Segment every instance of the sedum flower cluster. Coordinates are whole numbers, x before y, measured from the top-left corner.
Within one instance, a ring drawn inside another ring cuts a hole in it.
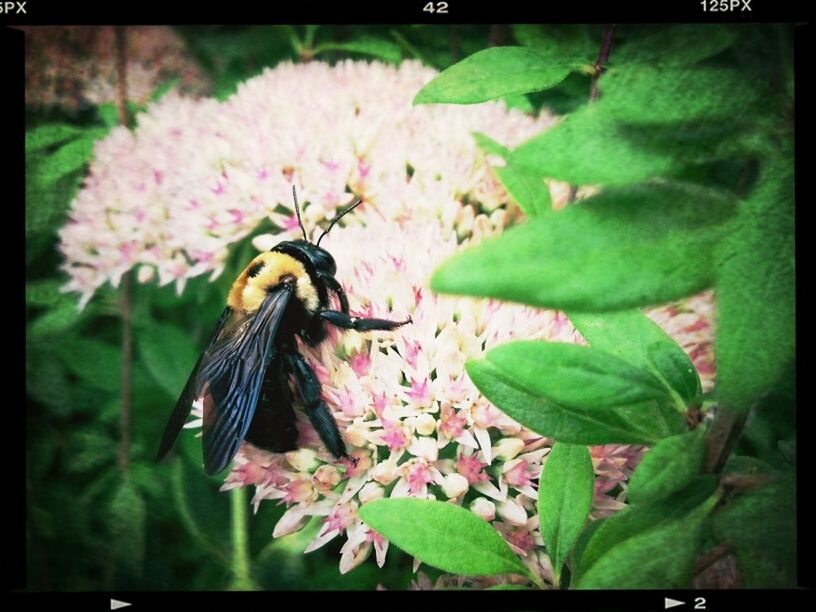
[[[341,538],[340,570],[347,573],[371,555],[383,566],[389,542],[362,522],[357,512],[361,505],[386,496],[437,499],[464,506],[493,525],[529,567],[548,580],[551,572],[539,530],[536,506],[538,477],[552,443],[506,416],[482,396],[464,372],[465,362],[504,342],[519,339],[584,342],[563,313],[494,301],[433,295],[427,286],[432,271],[451,254],[503,229],[519,215],[471,135],[480,131],[511,147],[553,124],[554,118],[544,113],[535,119],[497,103],[468,106],[411,106],[412,98],[435,72],[413,61],[395,67],[378,63],[342,62],[333,67],[322,63],[282,64],[245,83],[225,102],[166,97],[140,117],[136,131],[117,129],[98,145],[89,177],[73,205],[71,219],[61,233],[69,290],[80,292],[84,304],[105,281],[115,285],[126,271],[138,267],[140,281],[175,282],[180,292],[189,277],[221,272],[229,245],[246,237],[266,218],[281,231],[253,239],[259,250],[300,234],[291,204],[292,185],[297,186],[306,228],[331,218],[356,196],[364,201],[322,243],[337,259],[337,277],[348,295],[352,315],[400,319],[410,315],[414,323],[392,332],[361,333],[331,329],[328,339],[317,348],[301,347],[323,384],[323,394],[356,461],[334,461],[303,414],[299,416],[300,450],[282,454],[268,453],[244,443],[223,488],[253,486],[256,511],[266,502],[287,507],[272,535],[282,538],[317,520],[321,525],[306,553]],[[702,373],[711,373],[710,295],[649,313],[689,351]],[[591,449],[597,477],[594,517],[612,513],[624,504],[626,482],[644,449],[632,446],[608,445]],[[200,426],[200,406],[195,406],[190,427]],[[415,586],[421,589],[431,583],[420,573]]]

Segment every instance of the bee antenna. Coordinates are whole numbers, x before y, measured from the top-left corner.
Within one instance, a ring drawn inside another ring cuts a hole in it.
[[[296,188],[293,184],[293,195],[296,213],[299,225],[303,233],[304,239],[307,242],[309,242],[305,228],[302,222],[297,199],[296,192]]]
[[[329,233],[333,226],[344,216],[355,208],[362,203],[362,199],[359,199],[355,202],[347,209],[333,220],[328,228],[322,233],[317,242],[316,245],[318,247],[322,239],[325,235]]]

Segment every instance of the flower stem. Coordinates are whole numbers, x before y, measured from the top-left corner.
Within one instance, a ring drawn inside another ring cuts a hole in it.
[[[120,391],[120,439],[117,454],[117,464],[123,475],[127,473],[129,463],[130,429],[132,406],[133,343],[132,305],[132,286],[130,273],[125,273],[122,278],[119,306],[119,312],[122,323],[122,353]]]
[[[605,24],[604,29],[603,36],[600,50],[595,62],[592,67],[592,75],[589,100],[589,104],[595,101],[600,97],[600,90],[598,86],[599,79],[603,72],[603,66],[608,60],[611,53],[615,24]],[[577,185],[570,185],[567,203],[572,203],[576,198],[578,187]]]
[[[232,538],[232,581],[227,590],[238,590],[245,591],[258,590],[252,579],[250,572],[250,561],[246,513],[247,501],[245,488],[240,487],[230,490],[231,506]]]
[[[127,473],[129,463],[130,431],[132,404],[133,348],[133,330],[132,317],[133,301],[131,277],[129,272],[122,277],[119,311],[122,322],[122,355],[120,389],[120,438],[117,454],[117,464],[123,474]],[[127,104],[127,44],[125,27],[118,25],[115,29],[115,38],[117,62],[117,106],[119,122],[126,127],[128,123]]]
[[[706,448],[704,468],[704,472],[717,474],[722,470],[741,432],[747,417],[747,413],[738,413],[724,406],[720,405],[717,409],[713,422],[706,436]]]

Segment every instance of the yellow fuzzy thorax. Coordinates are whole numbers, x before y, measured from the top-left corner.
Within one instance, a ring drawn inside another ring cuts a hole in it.
[[[281,283],[288,277],[293,277],[296,281],[296,296],[304,305],[307,311],[311,313],[316,312],[319,306],[319,299],[315,288],[303,264],[290,256],[279,252],[266,252],[259,255],[252,260],[233,284],[228,297],[228,305],[234,310],[239,310],[249,313],[255,312],[261,305],[267,294],[268,289]],[[260,263],[264,266],[256,276],[250,277],[249,272],[253,267]]]

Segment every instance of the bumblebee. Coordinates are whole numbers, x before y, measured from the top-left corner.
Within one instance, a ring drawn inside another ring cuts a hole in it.
[[[298,350],[297,337],[310,346],[316,346],[326,338],[326,324],[359,331],[392,330],[411,322],[411,318],[401,321],[351,317],[347,296],[335,277],[336,265],[331,253],[320,247],[320,242],[339,219],[360,204],[360,200],[334,219],[315,244],[309,242],[301,220],[296,194],[293,187],[296,214],[305,239],[281,242],[269,251],[254,257],[230,288],[227,302],[204,351],[195,365],[169,419],[158,450],[157,460],[162,459],[172,447],[188,416],[194,400],[203,401],[203,458],[206,473],[212,475],[224,469],[233,458],[244,440],[260,448],[276,452],[296,450],[298,439],[292,393],[293,385],[304,405],[306,413],[326,447],[337,458],[348,457],[339,429],[321,395],[322,387],[313,369]],[[333,292],[337,297],[341,310],[331,310],[329,298]]]

